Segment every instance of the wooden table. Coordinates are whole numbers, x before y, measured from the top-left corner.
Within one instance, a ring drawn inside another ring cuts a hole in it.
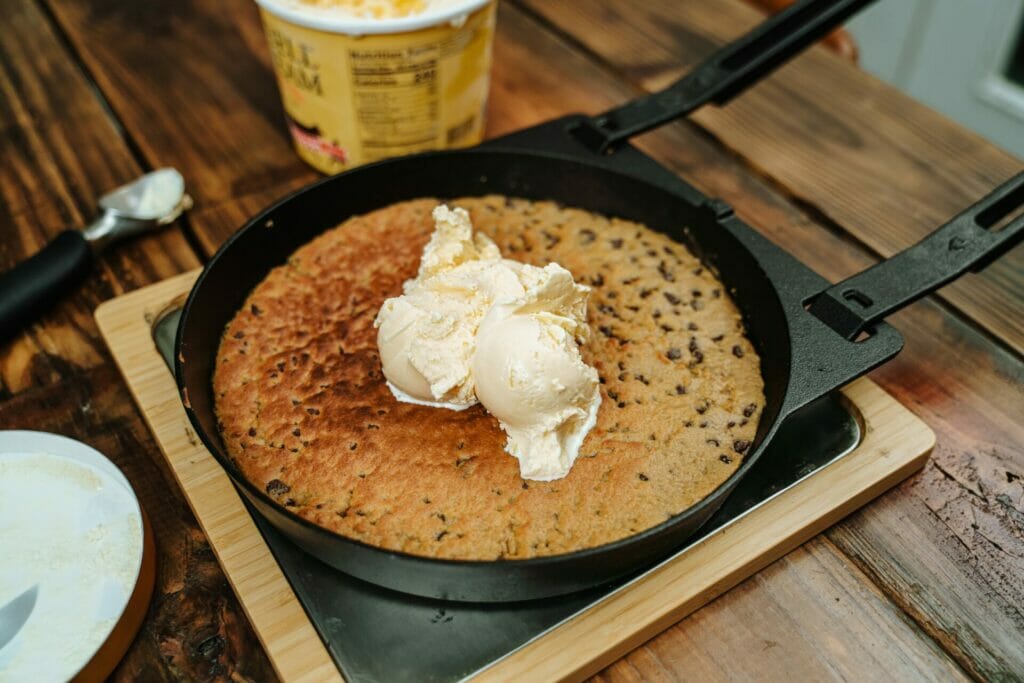
[[[91,311],[105,299],[197,266],[252,213],[282,194],[317,177],[292,152],[270,70],[267,48],[252,0],[9,0],[0,39],[0,269],[14,265],[62,229],[88,219],[100,194],[151,168],[172,164],[185,174],[197,207],[174,227],[109,253],[91,280],[29,331],[0,348],[0,426],[61,432],[93,444],[122,467],[152,518],[160,553],[155,598],[142,631],[116,674],[118,679],[272,679],[273,672],[98,336]],[[1015,678],[1024,674],[1024,250],[1019,248],[982,274],[970,276],[891,319],[907,338],[907,350],[872,377],[934,428],[939,440],[931,462],[921,473],[614,664],[598,676],[610,680],[683,678]],[[1022,162],[817,47],[724,109],[709,108],[637,140],[641,146],[706,193],[723,197],[751,224],[831,279],[838,279],[904,247],[1020,169]],[[649,2],[506,0],[500,10],[488,134],[495,135],[573,111],[595,112],[677,77],[710,49],[755,24],[759,15],[736,0],[653,0]]]

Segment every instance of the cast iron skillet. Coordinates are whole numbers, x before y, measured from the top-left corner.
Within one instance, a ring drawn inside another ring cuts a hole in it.
[[[463,601],[512,601],[562,594],[605,583],[651,563],[677,548],[709,518],[756,462],[784,420],[800,408],[890,359],[902,348],[902,336],[881,319],[968,270],[982,267],[1024,238],[1024,217],[1018,217],[998,231],[988,230],[1024,201],[1024,174],[1018,176],[913,247],[834,286],[749,228],[723,202],[708,198],[625,142],[628,137],[683,115],[708,101],[721,104],[851,15],[870,0],[812,0],[793,7],[717,53],[673,86],[597,117],[569,116],[467,150],[427,153],[369,165],[320,181],[295,193],[259,214],[224,244],[207,265],[186,303],[177,341],[176,377],[190,421],[202,440],[260,514],[301,547],[336,568],[370,582],[413,594]],[[217,429],[211,379],[222,331],[255,286],[298,247],[351,216],[413,198],[475,196],[491,193],[547,200],[640,222],[686,244],[718,273],[735,298],[762,363],[766,401],[756,437],[742,466],[710,496],[660,525],[614,543],[567,554],[524,560],[468,561],[439,560],[380,549],[318,527],[278,503],[244,477],[226,453]]]

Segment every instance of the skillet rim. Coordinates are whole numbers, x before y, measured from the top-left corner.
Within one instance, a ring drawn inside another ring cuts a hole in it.
[[[483,145],[466,148],[431,151],[383,160],[363,165],[335,175],[318,179],[291,192],[273,202],[251,218],[228,238],[209,259],[193,286],[182,310],[182,317],[175,337],[174,374],[179,396],[190,422],[203,444],[236,485],[261,502],[323,540],[354,544],[364,550],[398,558],[408,562],[423,562],[433,566],[506,568],[513,569],[553,566],[618,552],[662,534],[692,518],[711,506],[718,507],[758,460],[785,420],[795,409],[786,402],[795,376],[791,365],[782,389],[778,414],[739,468],[707,495],[692,505],[656,525],[608,543],[563,553],[518,559],[498,558],[491,560],[440,558],[384,548],[334,531],[309,520],[276,501],[247,478],[202,426],[188,399],[188,388],[185,381],[182,342],[190,322],[190,312],[208,276],[222,258],[251,231],[262,228],[268,215],[287,204],[301,199],[303,195],[362,172],[427,159],[465,155],[516,155],[576,164],[591,171],[618,176],[628,181],[643,183],[653,190],[671,196],[674,200],[689,203],[694,211],[720,203],[708,197],[677,177],[682,191],[676,191],[638,173],[634,173],[570,153],[545,151],[513,144],[503,147],[503,138],[496,138]],[[770,282],[784,318],[788,321],[789,317],[780,296],[779,285],[768,272],[764,270],[764,277]],[[760,265],[762,260],[744,240],[737,239],[738,244]],[[644,159],[666,173],[672,173],[645,154],[640,153]],[[802,264],[785,250],[766,240],[771,247]],[[705,203],[693,204],[694,197],[683,195],[687,191],[694,193]],[[514,136],[548,127],[543,125],[533,129],[513,132]],[[759,236],[753,229],[736,219],[743,228]],[[676,241],[683,246],[692,252],[692,245]],[[698,532],[702,522],[687,538]],[[280,530],[291,538],[291,532]],[[280,526],[268,519],[276,529]]]

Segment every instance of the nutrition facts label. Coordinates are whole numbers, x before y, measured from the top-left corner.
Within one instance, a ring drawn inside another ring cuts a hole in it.
[[[439,120],[439,99],[438,66],[441,55],[441,47],[438,43],[397,50],[353,50],[349,52],[359,130],[365,159],[370,160],[433,147],[437,139]]]

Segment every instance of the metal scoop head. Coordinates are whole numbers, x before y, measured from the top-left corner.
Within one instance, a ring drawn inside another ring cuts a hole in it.
[[[98,251],[115,241],[171,223],[192,205],[192,199],[185,191],[184,179],[178,171],[172,168],[164,168],[149,173],[101,197],[99,201],[100,215],[82,233],[92,245],[94,250]]]

